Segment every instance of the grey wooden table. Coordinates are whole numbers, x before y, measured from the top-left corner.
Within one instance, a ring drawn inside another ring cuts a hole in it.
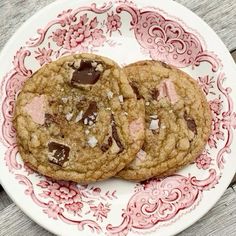
[[[236,178],[230,185],[224,194],[218,202],[203,218],[186,230],[179,234],[179,236],[206,236],[210,235],[219,236],[223,235],[227,236],[236,235]],[[236,48],[236,0],[231,0],[176,0],[190,9],[205,20],[218,34],[231,52]],[[0,50],[18,27],[32,15],[41,8],[54,1],[52,0],[0,0],[0,14],[1,18],[0,23]],[[47,236],[52,234],[43,229],[26,216],[11,200],[0,186],[0,236],[6,235],[13,236],[28,235]],[[236,53],[233,54],[236,59]]]

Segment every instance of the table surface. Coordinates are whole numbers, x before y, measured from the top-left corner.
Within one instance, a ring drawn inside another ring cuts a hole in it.
[[[231,53],[236,48],[236,19],[235,15],[236,11],[236,0],[200,0],[175,0],[190,9],[206,21],[218,34],[226,45]],[[178,235],[181,236],[201,236],[210,235],[219,236],[223,235],[230,236],[236,235],[236,179],[234,179],[224,194],[214,207],[201,219],[196,223]],[[4,45],[15,31],[25,21],[38,10],[54,1],[52,0],[0,0],[0,16],[2,16],[0,22],[0,51]],[[24,214],[11,200],[0,186],[0,235],[12,235],[10,236],[27,235],[48,236],[53,235],[35,223]],[[236,60],[236,52],[232,54]]]

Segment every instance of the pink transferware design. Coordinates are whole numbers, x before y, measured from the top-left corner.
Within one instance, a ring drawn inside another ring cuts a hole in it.
[[[1,85],[1,95],[3,116],[1,120],[2,125],[1,140],[7,149],[5,155],[5,163],[11,173],[19,183],[25,185],[25,194],[29,196],[36,205],[40,207],[44,214],[51,219],[76,226],[78,230],[85,230],[85,227],[90,228],[92,232],[110,235],[126,235],[132,232],[141,234],[154,231],[178,221],[182,216],[194,210],[202,199],[206,191],[211,191],[219,182],[226,162],[225,153],[230,153],[233,136],[233,131],[236,127],[236,114],[233,108],[233,102],[230,96],[231,88],[222,86],[226,78],[223,65],[214,52],[208,51],[201,37],[197,33],[190,29],[181,21],[155,7],[140,8],[130,1],[118,1],[113,3],[109,2],[98,8],[95,3],[87,6],[65,10],[43,27],[37,30],[37,36],[30,39],[17,50],[13,59],[12,69],[5,75]],[[24,165],[17,154],[16,134],[12,122],[16,97],[25,82],[33,73],[38,68],[64,55],[81,52],[99,52],[105,48],[114,51],[118,47],[122,47],[123,43],[121,39],[127,29],[133,36],[143,58],[149,58],[164,61],[180,68],[187,68],[195,73],[202,65],[206,69],[204,74],[195,77],[207,97],[212,113],[212,132],[205,150],[187,170],[185,174],[177,174],[161,179],[152,179],[138,184],[130,183],[130,197],[122,201],[123,211],[118,218],[119,222],[111,217],[111,213],[116,207],[115,203],[122,197],[119,187],[113,185],[109,188],[101,186],[91,185],[82,186],[70,182],[56,181],[40,176]],[[126,21],[128,16],[129,25]]]

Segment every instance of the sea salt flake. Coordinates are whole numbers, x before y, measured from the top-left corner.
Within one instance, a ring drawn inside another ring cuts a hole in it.
[[[94,124],[95,123],[91,120],[89,120],[89,124],[90,126]]]
[[[75,61],[73,64],[73,65],[75,68],[79,68],[81,63],[80,59],[79,61]]]
[[[155,119],[159,118],[158,117],[157,115],[151,115],[150,118]]]
[[[95,61],[91,63],[92,67],[97,67],[97,61],[96,63]]]
[[[88,123],[88,119],[86,117],[84,120],[84,124],[87,125]]]
[[[151,121],[149,129],[152,130],[157,130],[159,127],[159,123],[158,125],[159,120],[155,119],[151,120]]]
[[[107,95],[108,99],[109,99],[113,98],[113,94],[110,90],[108,93],[107,91]]]
[[[60,99],[64,102],[62,103],[67,103],[68,102],[68,98],[67,97],[64,97]]]
[[[96,71],[103,72],[103,68],[102,64],[98,64],[95,70]]]
[[[73,113],[67,113],[66,116],[67,121],[70,121],[72,119],[73,115]]]
[[[80,111],[75,120],[75,122],[80,122],[78,121],[82,120],[83,115],[83,111]]]
[[[96,146],[98,141],[97,140],[94,136],[90,136],[92,137],[89,137],[88,142],[89,146],[93,148]]]
[[[121,104],[122,103],[124,102],[123,96],[121,95],[118,97]]]

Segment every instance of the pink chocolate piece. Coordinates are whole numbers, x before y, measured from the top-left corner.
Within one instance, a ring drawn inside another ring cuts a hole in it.
[[[139,138],[139,133],[144,132],[144,123],[142,118],[139,118],[135,120],[130,123],[129,128],[130,134],[133,139],[136,140]]]
[[[164,81],[160,84],[159,91],[159,95],[158,99],[165,98],[163,97],[168,97],[168,98],[172,104],[175,104],[178,100],[179,99],[175,89],[175,87],[173,83],[173,82],[169,79]]]
[[[176,92],[175,87],[172,81],[170,80],[166,80],[165,82],[167,90],[167,95],[170,100],[171,103],[174,104],[179,100],[178,96]]]
[[[145,161],[147,157],[147,153],[141,149],[137,154],[136,158],[131,162],[131,166],[135,166],[134,167],[138,165],[144,161]]]
[[[159,99],[167,97],[167,91],[165,81],[161,83],[159,89],[159,94],[158,99]]]
[[[141,149],[137,154],[137,158],[141,161],[145,161],[146,159],[147,153]]]
[[[45,99],[44,95],[40,95],[42,96],[35,97],[27,104],[25,106],[25,110],[31,117],[34,122],[38,124],[43,125],[45,121],[45,111],[46,107],[45,103]]]

